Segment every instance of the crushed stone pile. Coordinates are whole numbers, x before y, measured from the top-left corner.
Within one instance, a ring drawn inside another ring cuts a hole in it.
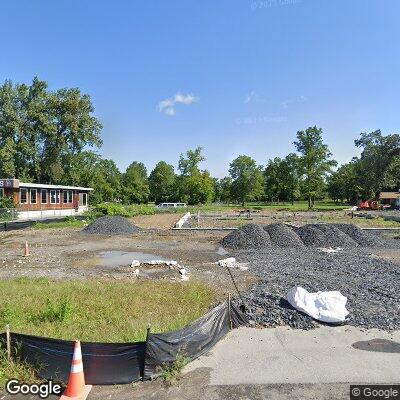
[[[337,228],[338,228],[343,232],[353,239],[359,246],[366,247],[381,247],[385,245],[384,240],[377,235],[361,229],[353,224],[336,224]]]
[[[386,259],[375,257],[359,247],[332,255],[321,252],[313,248],[299,248],[295,249],[274,247],[260,251],[242,250],[234,251],[235,258],[241,262],[248,262],[249,270],[260,278],[260,282],[256,283],[246,293],[242,293],[246,306],[247,315],[254,323],[268,327],[287,325],[294,328],[305,329],[311,329],[320,326],[318,322],[296,310],[287,302],[286,297],[289,290],[294,286],[300,286],[311,292],[337,290],[347,297],[348,301],[346,306],[350,313],[347,324],[367,328],[375,328],[391,331],[400,329],[400,316],[399,312],[400,296],[400,270],[396,264]]]
[[[264,226],[264,230],[268,233],[271,239],[272,244],[276,246],[283,247],[304,247],[304,244],[297,233],[289,226],[285,224],[281,223],[275,223]]]
[[[248,224],[239,229],[228,234],[220,243],[223,247],[233,249],[245,249],[275,247],[296,248],[306,247],[329,248],[345,248],[366,247],[378,247],[399,248],[399,243],[392,239],[384,239],[378,235],[361,229],[354,225],[350,224],[308,224],[298,228],[281,223],[273,223],[275,224],[264,225]]]
[[[303,242],[306,246],[319,247],[325,248],[328,247],[357,247],[358,243],[356,242],[349,236],[333,224],[307,224],[297,229],[297,232]]]
[[[258,225],[254,224],[247,224],[237,230],[233,231],[223,238],[220,242],[222,246],[226,248],[237,249],[242,248],[246,249],[259,248],[263,248],[271,246],[271,240],[269,235],[263,228]]]
[[[119,216],[104,216],[97,219],[89,225],[82,230],[90,234],[113,235],[120,235],[137,233],[141,229],[134,225],[129,222],[126,218]]]

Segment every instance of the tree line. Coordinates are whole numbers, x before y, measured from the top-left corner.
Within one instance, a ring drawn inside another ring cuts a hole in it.
[[[267,162],[265,166],[257,165],[256,161],[247,155],[241,155],[230,163],[229,175],[221,179],[213,178],[208,170],[200,168],[205,159],[202,148],[190,149],[179,157],[176,171],[173,165],[161,160],[149,174],[143,162],[133,161],[124,172],[120,171],[113,160],[103,158],[96,152],[102,143],[100,133],[103,126],[93,114],[94,108],[90,97],[75,87],[50,91],[47,83],[35,77],[30,85],[17,84],[7,81],[0,87],[0,177],[42,183],[65,184],[93,187],[95,191],[91,197],[92,204],[107,201],[117,201],[129,204],[138,203],[176,201],[191,204],[203,204],[211,202],[234,202],[244,204],[251,201],[290,202],[297,200],[307,200],[311,209],[315,201],[328,196],[335,200],[352,202],[377,196],[381,190],[398,190],[400,186],[400,136],[396,134],[383,136],[379,130],[369,133],[362,133],[355,143],[362,151],[360,156],[336,169],[337,165],[328,147],[324,142],[322,129],[315,126],[297,132],[293,152],[282,158],[277,157]]]

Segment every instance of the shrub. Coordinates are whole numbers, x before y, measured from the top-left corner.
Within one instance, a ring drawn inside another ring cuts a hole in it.
[[[62,323],[67,322],[70,318],[72,314],[72,307],[70,302],[66,299],[62,299],[56,307],[48,297],[46,300],[46,307],[44,311],[38,317],[39,321],[44,322],[58,322]]]
[[[170,363],[164,365],[161,373],[162,377],[167,384],[172,385],[174,384],[180,379],[182,371],[185,366],[189,361],[189,359],[181,354],[178,353],[174,362]]]

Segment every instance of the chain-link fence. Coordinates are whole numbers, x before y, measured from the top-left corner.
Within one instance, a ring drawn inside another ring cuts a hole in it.
[[[18,210],[14,208],[0,208],[0,222],[5,222],[18,220]]]

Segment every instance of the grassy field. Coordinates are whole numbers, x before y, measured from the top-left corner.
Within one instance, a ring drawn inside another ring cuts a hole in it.
[[[15,332],[62,339],[103,342],[132,342],[145,340],[147,327],[153,332],[163,332],[175,330],[187,325],[207,312],[216,301],[216,293],[200,282],[141,281],[140,283],[123,281],[52,281],[42,278],[34,279],[21,278],[0,281],[0,291],[2,298],[0,305],[0,326],[10,325],[11,331]],[[4,349],[0,348],[0,389],[2,389],[8,379],[17,378],[24,382],[38,382],[33,369],[16,358],[12,361],[8,361]]]
[[[352,219],[348,216],[343,217],[324,215],[319,218],[320,222],[337,223],[351,223],[364,228],[400,228],[400,223],[395,221],[387,221],[383,219],[385,218],[379,217],[369,219],[356,217]]]
[[[87,225],[87,222],[73,218],[64,218],[66,219],[51,222],[49,223],[36,222],[32,227],[33,229],[38,230],[57,228],[59,229],[62,228],[79,228],[81,229]]]
[[[64,339],[79,339],[84,341],[131,342],[145,340],[147,326],[154,332],[163,332],[178,329],[188,324],[202,315],[211,307],[216,300],[215,292],[199,282],[142,281],[138,283],[134,282],[101,280],[97,281],[52,281],[42,278],[34,279],[21,278],[0,281],[0,291],[2,298],[0,305],[0,327],[10,324],[11,331],[22,333]]]
[[[224,211],[235,210],[250,209],[255,210],[278,211],[290,211],[294,212],[305,211],[309,211],[308,207],[308,203],[305,201],[294,202],[293,206],[291,203],[270,204],[260,203],[248,203],[244,206],[235,204],[213,205],[206,205],[199,207],[189,207],[189,211],[195,210],[204,211]],[[311,211],[340,211],[350,207],[349,205],[344,205],[335,203],[333,202],[327,201],[325,202],[320,202],[316,203],[314,209]]]

